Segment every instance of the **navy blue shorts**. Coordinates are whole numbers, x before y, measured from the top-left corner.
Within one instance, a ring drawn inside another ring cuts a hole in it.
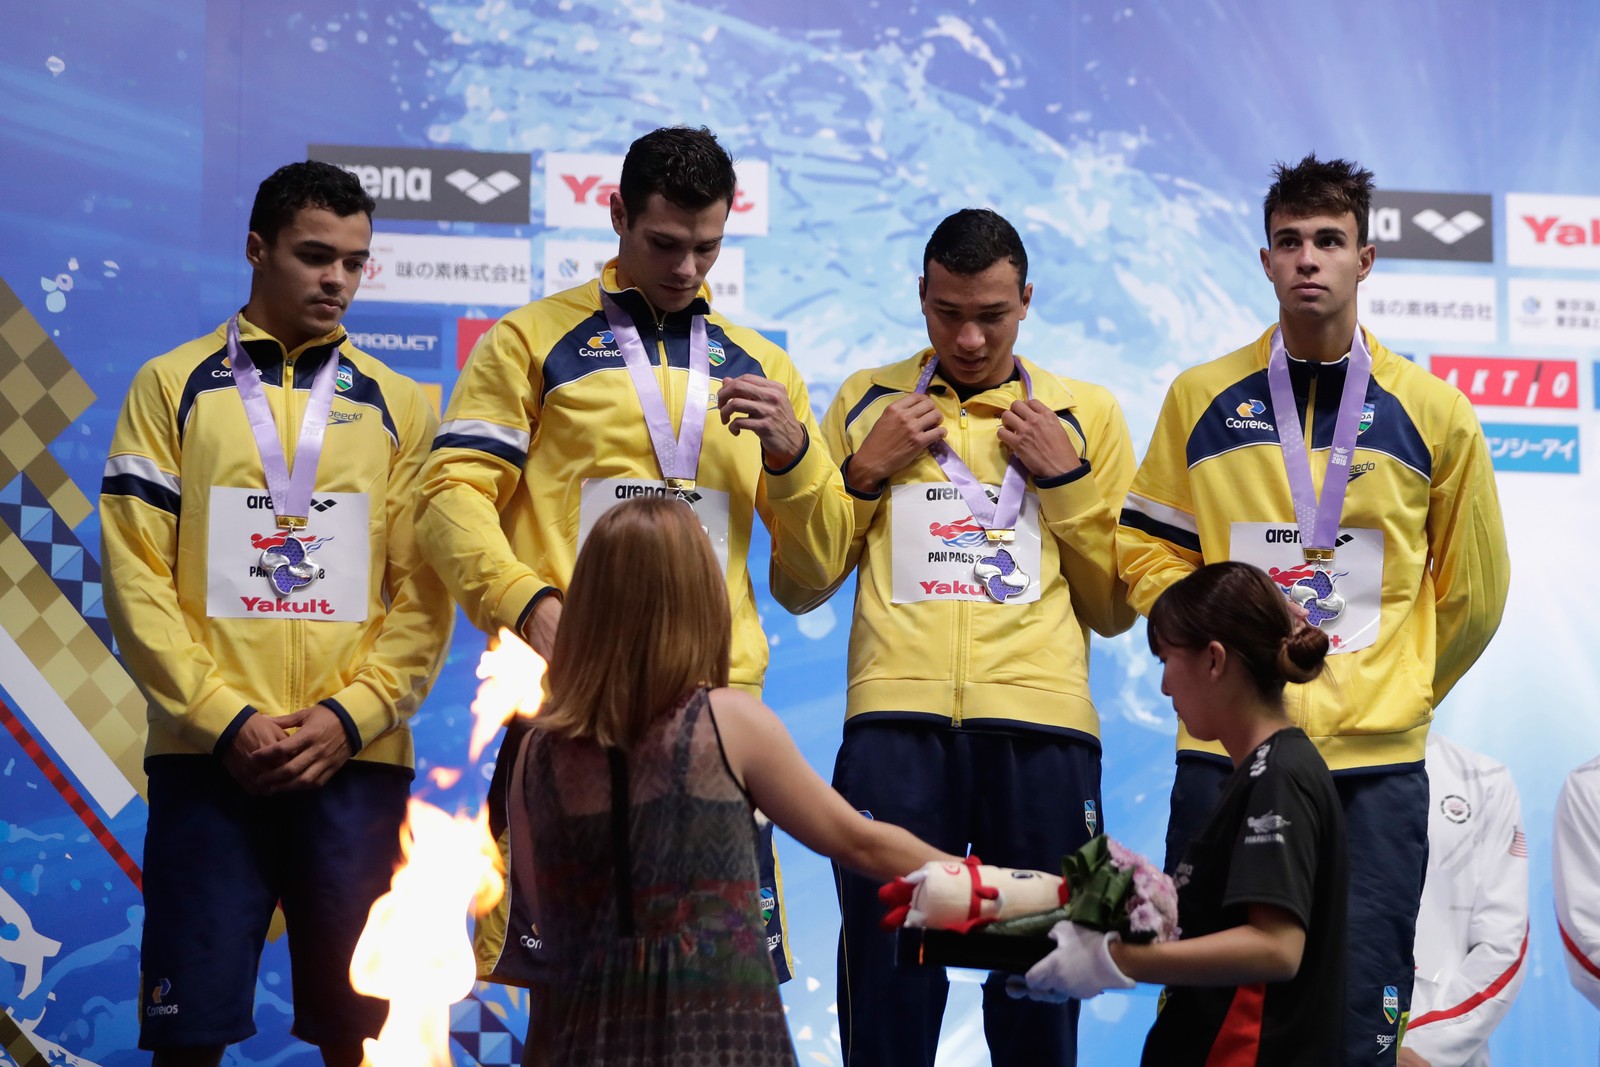
[[[1029,731],[991,732],[901,721],[869,720],[847,723],[833,778],[834,787],[862,812],[907,829],[940,849],[959,855],[971,851],[990,865],[1058,872],[1062,858],[1101,831],[1100,748],[1090,738]],[[932,1067],[948,989],[943,968],[896,966],[894,935],[878,927],[886,909],[877,896],[878,883],[834,866],[842,913],[837,992],[841,1040],[846,1067]],[[989,980],[983,990],[985,1032],[993,1065],[1002,1066],[1044,1064],[1069,1067],[1076,1062],[1078,1003],[1048,1004],[1006,996],[1003,981]]]
[[[145,908],[140,987],[141,1049],[234,1044],[254,1034],[254,999],[260,955],[275,905],[281,901],[288,932],[295,1017],[293,1035],[313,1045],[351,1045],[378,1034],[387,1015],[388,1002],[355,994],[347,978],[351,956],[373,902],[387,890],[400,857],[399,840],[412,774],[405,768],[351,761],[318,790],[256,798],[243,792],[219,760],[204,756],[167,756],[148,759],[149,802],[143,876]]]
[[[1415,927],[1427,862],[1428,779],[1423,763],[1369,772],[1338,772],[1333,779],[1345,813],[1349,861],[1349,888],[1346,943],[1346,1006],[1344,1062],[1391,1067],[1396,1063],[1399,1033],[1409,1013],[1414,974]],[[1189,842],[1204,827],[1233,766],[1225,759],[1179,756],[1167,840],[1167,870],[1171,871]]]

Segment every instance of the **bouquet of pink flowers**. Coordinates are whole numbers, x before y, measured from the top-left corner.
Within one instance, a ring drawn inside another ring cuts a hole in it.
[[[1057,908],[997,922],[981,928],[985,934],[1044,937],[1056,923],[1065,919],[1099,931],[1116,931],[1124,941],[1135,943],[1173,940],[1179,938],[1177,894],[1171,878],[1141,855],[1101,834],[1062,860],[1062,874],[1069,891],[1063,904]]]
[[[1170,878],[1140,855],[1101,834],[1062,860],[1062,875],[985,866],[973,855],[961,863],[931,863],[882,887],[879,896],[890,909],[882,925],[897,930],[897,957],[903,965],[942,965],[1024,973],[1056,947],[1049,933],[1058,922],[1067,919],[1097,931],[1115,931],[1127,942],[1167,941],[1179,937],[1176,891]]]

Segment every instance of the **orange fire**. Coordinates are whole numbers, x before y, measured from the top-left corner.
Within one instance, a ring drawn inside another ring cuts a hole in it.
[[[546,665],[542,657],[510,630],[502,627],[497,637],[481,657],[475,675],[482,680],[471,708],[475,719],[470,741],[469,758],[475,762],[484,748],[513,714],[529,717],[536,715],[542,700],[542,686]]]
[[[488,832],[486,807],[475,816],[449,814],[414,797],[401,836],[403,859],[388,893],[375,902],[354,953],[350,975],[356,991],[391,1001],[389,1013],[380,1037],[364,1042],[366,1067],[449,1067],[449,1006],[469,994],[476,976],[476,965],[465,921],[467,913],[484,914],[494,907],[505,890],[499,847]],[[481,658],[476,674],[482,681],[472,707],[474,722],[469,749],[472,763],[512,714],[534,715],[538,710],[545,662],[509,630],[504,629]],[[438,785],[455,780],[438,768],[430,777]]]

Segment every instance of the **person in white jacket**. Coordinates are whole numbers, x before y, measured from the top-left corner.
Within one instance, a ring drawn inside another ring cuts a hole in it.
[[[1568,974],[1575,989],[1600,1009],[1600,896],[1595,887],[1600,884],[1600,757],[1573,770],[1566,779],[1556,805],[1553,839],[1554,889],[1556,911]]]
[[[1489,1067],[1489,1037],[1507,1013],[1525,978],[1528,940],[1528,860],[1518,792],[1505,765],[1456,744],[1434,731],[1426,741],[1426,766],[1429,779],[1429,857],[1415,940],[1416,975],[1411,1014],[1398,1059],[1399,1067]]]

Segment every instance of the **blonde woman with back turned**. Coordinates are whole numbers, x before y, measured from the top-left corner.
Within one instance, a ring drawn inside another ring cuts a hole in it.
[[[532,1006],[526,1061],[581,1064],[793,1064],[794,1054],[765,941],[755,862],[756,806],[805,845],[853,869],[884,881],[948,856],[901,829],[863,817],[813,772],[774,713],[751,695],[729,688],[730,615],[724,577],[692,510],[671,498],[640,498],[610,510],[597,522],[578,558],[550,662],[550,697],[519,753],[511,784],[512,856],[528,862],[518,881],[538,887],[541,938],[555,965],[547,1003]]]

